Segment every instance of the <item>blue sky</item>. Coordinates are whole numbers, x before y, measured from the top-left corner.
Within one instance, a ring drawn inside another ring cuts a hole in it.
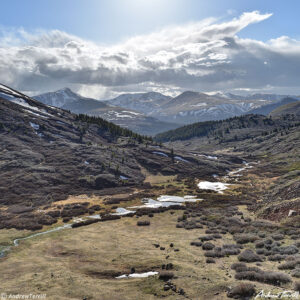
[[[105,99],[127,92],[137,92],[156,91],[171,95],[175,95],[186,90],[209,92],[225,91],[239,93],[251,93],[260,92],[273,93],[300,94],[298,79],[300,75],[300,1],[294,0],[145,0],[2,0],[0,14],[0,82],[11,86],[33,95],[62,88],[67,86],[84,95],[101,99]]]
[[[22,27],[29,31],[39,28],[48,30],[57,29],[88,39],[102,43],[113,43],[137,34],[148,33],[168,25],[179,24],[203,19],[208,17],[227,18],[231,15],[237,16],[245,11],[258,10],[263,13],[273,12],[273,17],[261,24],[253,25],[240,32],[238,36],[266,40],[282,35],[299,38],[300,18],[299,19],[300,1],[296,0],[195,0],[28,0],[24,1],[16,0],[2,0],[0,14],[1,25],[8,27]]]

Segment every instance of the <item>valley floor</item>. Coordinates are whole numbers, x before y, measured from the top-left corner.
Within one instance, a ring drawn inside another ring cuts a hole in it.
[[[136,217],[123,217],[118,220],[101,222],[78,228],[71,228],[21,241],[19,247],[14,247],[1,260],[0,291],[9,294],[46,294],[48,299],[159,299],[227,299],[227,293],[230,288],[241,282],[235,279],[236,273],[230,266],[239,261],[236,255],[247,249],[255,251],[257,242],[271,238],[271,243],[280,247],[295,245],[295,236],[285,226],[269,222],[260,224],[256,220],[255,214],[247,210],[247,206],[236,199],[244,197],[242,193],[244,186],[256,186],[262,189],[267,182],[260,181],[256,176],[246,174],[237,181],[232,179],[230,188],[222,194],[207,191],[202,194],[208,201],[186,204],[186,210],[173,210]],[[215,247],[225,249],[224,245],[240,245],[237,253],[211,257],[215,263],[207,263],[207,253],[213,253],[201,248],[205,242],[205,237],[209,237]],[[275,261],[269,260],[267,256],[261,255],[261,261],[248,262],[246,267],[258,267],[266,272],[276,271],[283,272],[291,278],[291,270],[279,271],[277,268],[286,257]],[[169,184],[186,192],[186,186],[169,176],[148,176],[147,180],[164,190]],[[286,290],[293,290],[293,282],[296,278],[278,285],[255,281],[256,290],[277,293]],[[29,231],[4,230],[0,230],[0,244],[9,244],[13,238],[29,235]],[[119,279],[115,277],[133,272],[139,273],[155,271],[161,274],[143,278],[127,278]],[[139,203],[134,201],[127,201],[118,205],[126,207]],[[137,221],[150,221],[150,226],[137,226]],[[282,233],[278,245],[274,236]],[[97,199],[91,199],[91,203],[96,203]],[[237,227],[244,228],[242,233]],[[67,201],[76,201],[76,197]],[[243,234],[245,241],[240,240]],[[192,192],[196,192],[196,187]]]

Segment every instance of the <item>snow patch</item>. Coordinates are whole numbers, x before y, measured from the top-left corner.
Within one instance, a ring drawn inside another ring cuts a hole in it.
[[[34,123],[30,122],[30,126],[36,130],[39,130],[39,125]]]
[[[128,275],[126,274],[116,277],[116,279],[133,278],[146,278],[150,276],[153,276],[158,274],[158,272],[150,271],[151,272],[140,273],[136,273],[128,274]]]
[[[162,152],[154,151],[155,152],[151,152],[154,154],[166,157],[168,157],[168,155],[167,154]]]
[[[189,163],[189,161],[188,161],[183,158],[179,156],[175,156],[174,158],[175,160]]]
[[[31,105],[24,100],[25,99],[20,98],[16,98],[12,100],[11,101],[17,104],[32,110],[37,111],[40,113],[50,116],[52,116],[52,115],[48,113],[44,110],[40,109],[37,107]]]
[[[150,198],[146,198],[142,199],[143,205],[139,206],[129,207],[132,208],[153,208],[168,207],[176,205],[181,205],[186,202],[192,202],[201,201],[203,200],[195,197],[197,196],[183,196],[185,197],[176,196],[162,195],[155,200]]]
[[[198,183],[198,188],[204,190],[212,190],[217,192],[223,194],[223,191],[227,189],[230,184],[228,184],[220,182],[215,182],[203,181]]]
[[[118,207],[120,208],[117,208],[115,213],[111,214],[114,215],[119,215],[119,216],[131,214],[136,212],[135,211],[131,211],[124,208]]]

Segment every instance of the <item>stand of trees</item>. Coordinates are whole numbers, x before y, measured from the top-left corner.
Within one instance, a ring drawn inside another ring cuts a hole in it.
[[[84,122],[90,124],[95,124],[99,126],[104,131],[108,132],[114,137],[129,137],[134,139],[141,143],[145,141],[152,141],[152,138],[147,136],[141,135],[138,134],[130,130],[119,126],[103,119],[99,117],[86,115],[87,114],[80,114],[76,115],[76,121],[79,121]]]

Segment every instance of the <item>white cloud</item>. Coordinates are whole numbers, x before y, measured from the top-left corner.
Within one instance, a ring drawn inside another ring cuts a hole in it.
[[[178,26],[169,27],[151,34],[133,37],[122,43],[110,46],[101,46],[57,30],[48,32],[40,31],[33,33],[28,33],[21,29],[16,31],[10,31],[3,34],[0,40],[0,81],[24,91],[34,91],[39,92],[52,90],[67,86],[71,87],[87,96],[106,98],[119,92],[128,91],[154,90],[173,93],[189,89],[205,91],[236,89],[259,89],[268,86],[292,88],[298,85],[297,79],[300,74],[300,41],[285,36],[265,42],[248,39],[241,39],[237,35],[243,28],[271,17],[272,14],[263,14],[256,11],[244,13],[239,17],[226,22],[218,23],[216,19],[209,18],[199,22]]]

